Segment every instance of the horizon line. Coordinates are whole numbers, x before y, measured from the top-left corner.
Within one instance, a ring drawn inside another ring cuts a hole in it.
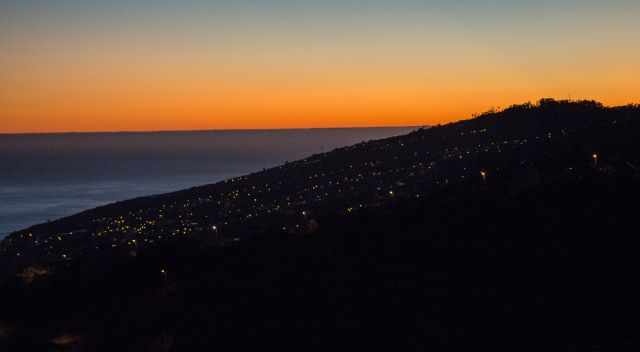
[[[502,107],[494,107],[488,111],[478,113],[474,113],[469,116],[449,121],[430,124],[408,125],[347,126],[341,127],[337,126],[327,127],[287,127],[265,128],[258,127],[254,128],[226,128],[178,129],[156,130],[127,130],[61,131],[0,132],[0,136],[20,136],[53,135],[88,134],[125,134],[180,133],[215,132],[249,132],[272,131],[292,131],[315,130],[363,129],[407,128],[427,128],[444,124],[454,123],[476,118],[491,112],[500,112],[510,108],[530,104],[528,105],[539,106],[542,101],[553,101],[559,103],[576,103],[593,102],[599,104],[604,108],[619,108],[638,105],[638,103],[614,104],[604,104],[600,100],[585,98],[565,98],[543,97],[534,101],[530,100],[522,103],[517,103]]]
[[[59,135],[82,134],[126,134],[179,133],[217,132],[255,132],[278,131],[293,131],[316,130],[335,130],[358,129],[381,129],[404,128],[424,128],[432,125],[402,125],[380,126],[357,126],[335,127],[295,127],[289,128],[285,127],[281,128],[253,128],[205,129],[193,129],[157,130],[116,130],[110,131],[106,130],[88,131],[62,131],[40,132],[0,132],[0,136],[24,136],[47,135]]]

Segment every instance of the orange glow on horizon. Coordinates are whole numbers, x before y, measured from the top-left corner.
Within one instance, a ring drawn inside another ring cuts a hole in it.
[[[442,71],[421,68],[415,65],[386,67],[348,65],[309,67],[252,66],[187,68],[189,63],[177,65],[119,65],[96,65],[84,67],[68,67],[61,65],[32,70],[17,64],[19,69],[5,75],[4,83],[0,85],[0,133],[51,132],[129,131],[310,128],[432,125],[470,118],[472,114],[529,101],[534,102],[544,97],[599,100],[606,105],[620,105],[640,102],[640,84],[630,72],[638,71],[638,67],[618,67],[585,77],[576,72],[549,71],[540,73],[556,79],[537,80],[530,72],[523,73],[510,66],[500,68],[482,65],[468,65],[465,69],[442,66]]]
[[[603,20],[601,11],[579,15],[554,12],[544,29],[528,11],[511,9],[522,17],[499,16],[501,22],[469,13],[468,27],[461,26],[459,17],[451,13],[443,18],[434,10],[410,11],[387,14],[383,7],[378,12],[347,16],[338,6],[337,16],[306,17],[294,11],[288,21],[281,21],[288,9],[254,15],[246,8],[237,22],[227,17],[200,17],[198,12],[187,11],[183,22],[177,21],[170,10],[155,17],[145,12],[131,18],[105,17],[97,10],[92,18],[81,11],[75,16],[65,17],[65,12],[37,11],[0,25],[7,35],[0,45],[0,133],[236,129],[262,129],[432,125],[470,118],[475,113],[548,97],[559,99],[594,99],[611,106],[640,102],[640,47],[633,45],[636,35],[637,18],[628,11],[611,13]]]
[[[293,94],[289,96],[272,96],[256,98],[243,104],[228,96],[228,101],[221,103],[222,98],[210,99],[195,97],[191,100],[186,97],[167,100],[160,97],[149,97],[136,101],[125,98],[101,101],[87,97],[76,100],[68,99],[54,100],[31,105],[15,106],[3,111],[0,117],[0,133],[92,132],[111,131],[155,131],[249,129],[325,128],[360,127],[420,126],[441,124],[469,118],[474,114],[483,112],[494,107],[504,107],[529,101],[533,102],[548,95],[496,99],[497,103],[489,104],[490,96],[485,99],[476,96],[460,97],[453,94],[451,98],[436,96],[404,100],[388,95],[351,96],[316,99]],[[608,99],[587,96],[574,98],[596,99],[607,105],[621,105],[635,102],[631,99],[613,97]]]
[[[410,72],[396,72],[396,76],[378,74],[375,79],[366,77],[366,72],[315,73],[306,77],[288,76],[283,71],[281,78],[255,71],[251,79],[240,77],[214,77],[215,73],[180,76],[179,72],[159,78],[154,74],[109,78],[110,72],[97,70],[81,73],[13,77],[8,86],[14,89],[0,90],[0,133],[49,132],[128,131],[313,128],[434,125],[469,118],[475,113],[529,101],[534,102],[544,97],[598,100],[607,105],[621,105],[640,102],[640,83],[632,82],[631,76],[601,79],[599,84],[579,84],[582,88],[579,92],[570,88],[571,82],[560,84],[551,83],[530,87],[524,79],[512,81],[508,71],[500,75],[489,70],[464,81],[452,80],[445,75],[411,76]]]

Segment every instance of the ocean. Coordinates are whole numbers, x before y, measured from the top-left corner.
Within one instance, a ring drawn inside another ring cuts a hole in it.
[[[364,141],[404,134],[416,128],[411,127],[383,128],[229,131],[118,133],[85,133],[0,135],[0,239],[12,232],[29,226],[70,215],[116,201],[169,192],[210,183],[275,166],[311,155]]]

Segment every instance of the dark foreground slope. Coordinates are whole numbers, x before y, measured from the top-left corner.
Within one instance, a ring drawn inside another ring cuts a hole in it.
[[[79,250],[102,236],[151,238],[145,229],[139,235],[121,229],[99,237],[84,221],[113,213],[162,207],[170,199],[190,200],[226,186],[209,186],[171,195],[139,200],[98,210],[15,234],[4,245],[4,261],[17,271],[4,275],[0,308],[0,340],[8,350],[139,350],[162,351],[209,350],[216,348],[372,348],[458,350],[637,350],[640,344],[635,319],[640,310],[635,280],[638,250],[636,207],[640,194],[640,111],[637,107],[603,108],[596,104],[543,101],[539,106],[522,106],[471,120],[337,151],[238,180],[242,192],[260,186],[271,174],[285,175],[281,193],[292,204],[242,223],[230,221],[203,225],[197,210],[216,208],[206,201],[190,209],[194,230],[143,246],[113,241],[113,251],[87,251],[61,261],[40,253],[32,237],[45,235],[42,228],[67,233],[79,228],[88,233],[82,240],[56,240]],[[328,185],[340,181],[338,195],[314,202],[292,201],[292,192]],[[221,201],[223,209],[256,209]],[[166,211],[163,217],[183,216],[187,213]],[[329,176],[300,179],[308,173]],[[361,182],[346,182],[357,175],[363,175]],[[152,232],[156,238],[167,222]],[[376,161],[374,171],[365,166]],[[215,233],[203,230],[216,225]]]

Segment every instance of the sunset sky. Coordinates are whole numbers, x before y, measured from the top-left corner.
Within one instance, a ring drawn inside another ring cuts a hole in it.
[[[640,102],[640,1],[634,0],[459,0],[404,0],[386,1],[322,0],[185,1],[0,0],[0,133],[20,132],[290,128],[435,124],[469,117],[472,113],[546,97],[597,99],[608,105]]]

